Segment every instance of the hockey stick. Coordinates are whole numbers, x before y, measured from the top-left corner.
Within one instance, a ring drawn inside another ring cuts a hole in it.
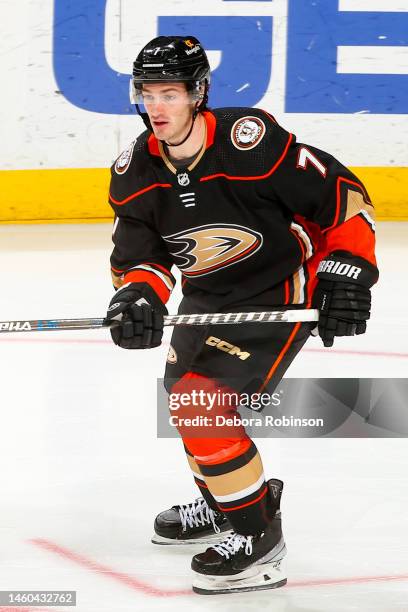
[[[319,311],[315,309],[304,309],[302,310],[291,310],[264,312],[232,313],[220,313],[177,315],[164,315],[164,326],[187,325],[201,325],[255,323],[286,322],[299,322],[318,321]],[[0,322],[0,333],[45,331],[64,330],[96,329],[110,326],[112,321],[100,318],[84,318],[78,319],[25,320]]]

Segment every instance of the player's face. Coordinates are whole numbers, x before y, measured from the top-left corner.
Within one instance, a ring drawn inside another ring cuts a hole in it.
[[[144,106],[149,117],[156,138],[170,142],[174,142],[183,137],[190,126],[193,108],[193,104],[184,83],[165,83],[163,84],[155,84],[143,85],[142,93]]]

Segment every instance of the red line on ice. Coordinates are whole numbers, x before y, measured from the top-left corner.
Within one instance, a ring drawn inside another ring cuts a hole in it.
[[[344,354],[345,355],[358,355],[362,356],[385,357],[408,358],[408,353],[378,351],[351,350],[343,349],[334,349],[330,348],[329,351],[338,355]],[[329,355],[328,349],[320,348],[322,349],[314,349],[306,348],[302,350],[302,352],[317,353],[324,353],[327,355]]]
[[[408,574],[403,574],[401,575],[368,576],[355,577],[333,578],[299,581],[289,581],[285,587],[285,588],[289,588],[321,586],[356,584],[365,584],[371,582],[380,582],[403,581],[408,581]]]
[[[69,560],[95,573],[115,580],[134,590],[150,596],[163,597],[187,595],[193,595],[192,590],[168,590],[159,588],[144,582],[129,575],[112,569],[106,566],[48,540],[40,538],[28,540],[31,544]],[[361,576],[338,578],[328,578],[312,580],[289,581],[283,589],[292,588],[363,584],[373,582],[408,581],[408,574],[400,575],[368,576]],[[20,607],[16,612],[22,612]]]
[[[40,538],[28,540],[31,544],[69,560],[95,573],[115,580],[136,591],[142,592],[146,595],[150,595],[158,597],[164,597],[184,595],[190,595],[193,590],[168,590],[159,588],[144,582],[130,575],[112,569],[105,565],[99,563],[48,540]]]

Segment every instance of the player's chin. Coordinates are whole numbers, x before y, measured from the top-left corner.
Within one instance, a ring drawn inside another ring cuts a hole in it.
[[[153,132],[157,139],[162,140],[166,140],[168,139],[171,132],[171,129],[169,128],[169,124],[167,123],[158,124],[152,123]]]

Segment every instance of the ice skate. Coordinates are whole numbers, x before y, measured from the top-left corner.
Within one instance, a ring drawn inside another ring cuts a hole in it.
[[[286,548],[282,533],[280,512],[278,508],[263,532],[259,534],[246,536],[232,532],[224,540],[208,549],[203,553],[194,556],[192,562],[192,568],[194,572],[193,589],[198,594],[218,594],[278,588],[285,585],[287,581],[285,573],[281,563],[286,553]],[[282,489],[282,483],[276,479],[268,482],[269,489],[280,497]]]
[[[176,505],[169,509],[162,512],[156,517],[154,525],[155,534],[152,538],[152,542],[156,544],[167,545],[200,544],[204,544],[216,542],[222,540],[225,536],[225,532],[232,529],[228,520],[223,513],[211,509],[203,498],[199,497],[194,502],[184,505]]]

